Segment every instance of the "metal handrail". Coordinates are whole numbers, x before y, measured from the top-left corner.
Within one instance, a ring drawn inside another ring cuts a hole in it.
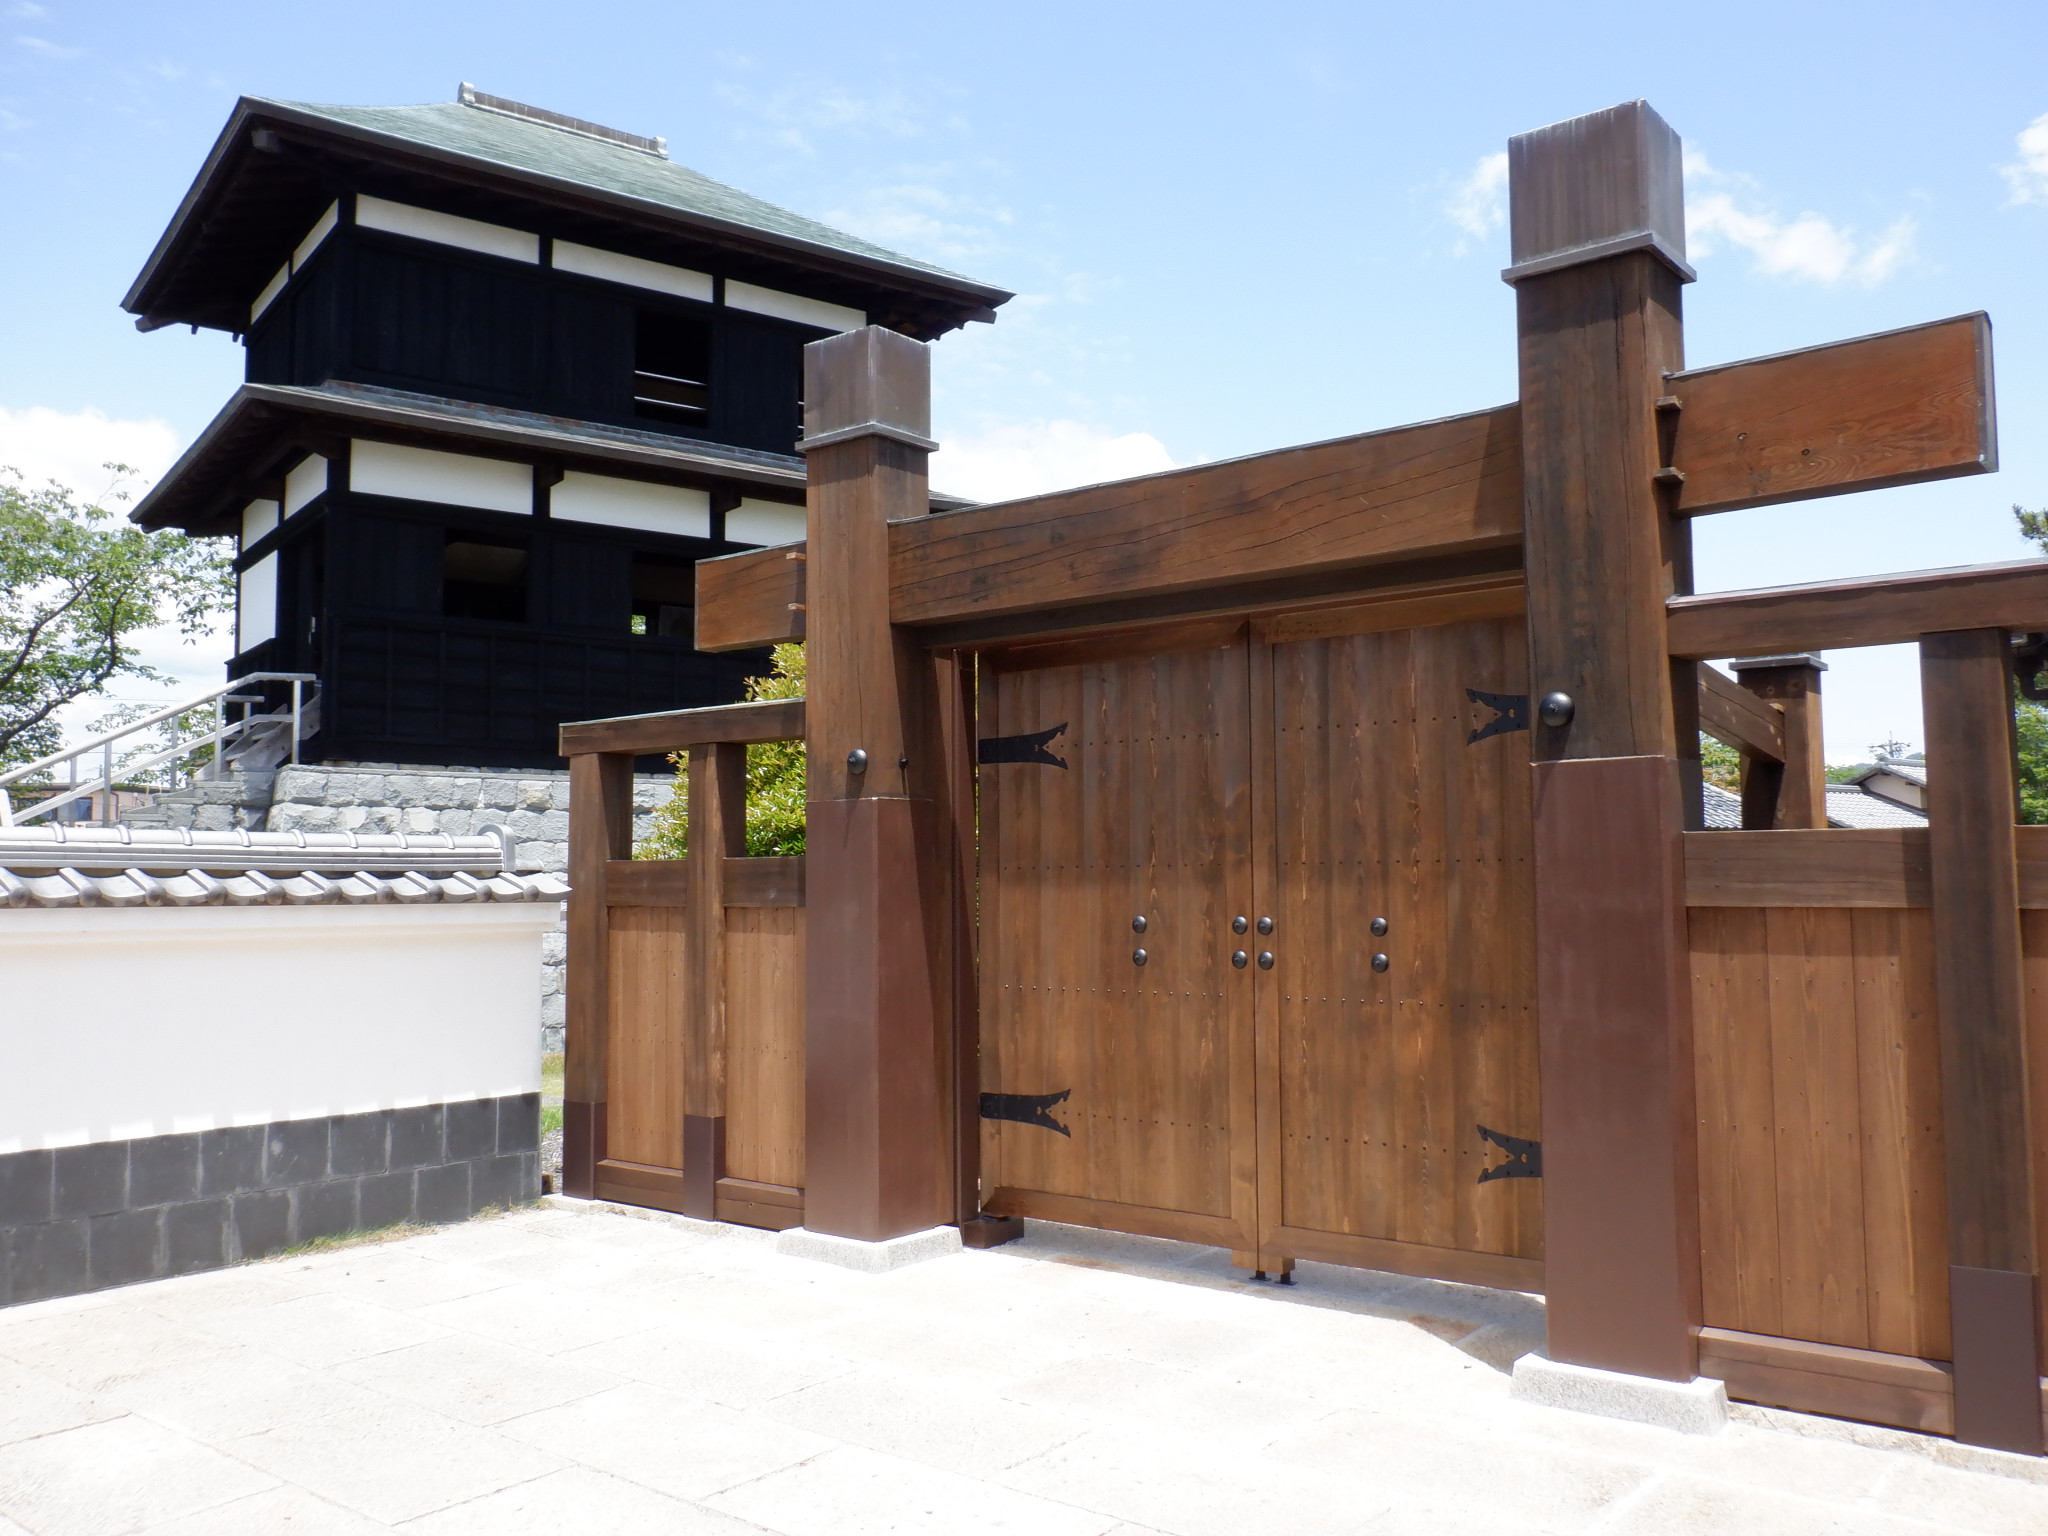
[[[210,744],[215,750],[209,766],[217,774],[224,762],[228,743],[266,725],[290,720],[290,761],[296,765],[304,731],[305,685],[318,683],[317,674],[261,672],[246,675],[200,695],[162,709],[74,746],[0,774],[0,826],[18,825],[105,790],[107,798],[103,822],[114,823],[115,745],[210,703],[214,704],[213,729],[178,741],[124,767],[130,774],[174,760]],[[64,791],[44,799],[17,816],[7,787],[60,766],[69,766]],[[274,681],[291,684],[289,714],[250,715],[247,708],[261,697],[237,693],[251,685]],[[96,752],[100,757],[99,777],[81,782],[78,777],[78,761]],[[244,707],[240,718],[230,720],[227,707],[236,702]],[[210,776],[201,771],[187,777]]]

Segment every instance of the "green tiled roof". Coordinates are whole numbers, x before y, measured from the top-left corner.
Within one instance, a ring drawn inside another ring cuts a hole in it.
[[[964,282],[973,280],[871,243],[755,197],[665,158],[563,129],[456,102],[391,107],[327,105],[247,98],[247,103],[325,119],[347,127],[540,176],[896,266]]]

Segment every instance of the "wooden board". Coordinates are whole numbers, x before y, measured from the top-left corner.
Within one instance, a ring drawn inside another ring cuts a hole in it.
[[[726,1170],[728,1178],[799,1188],[804,1184],[804,912],[794,907],[729,907],[724,938],[727,1019]]]
[[[1695,515],[1992,471],[1997,468],[1989,318],[1981,312],[1872,336],[1673,375],[1666,390],[1680,405],[1670,463],[1685,474],[1675,505],[1681,515]]]
[[[1267,1076],[1262,1193],[1264,1251],[1382,1266],[1390,1243],[1532,1261],[1542,1252],[1540,1179],[1478,1177],[1507,1159],[1476,1127],[1531,1141],[1541,1137],[1533,981],[1528,734],[1517,730],[1469,739],[1500,716],[1467,690],[1512,696],[1526,693],[1526,641],[1517,620],[1481,621],[1290,642],[1258,654],[1270,668],[1270,834],[1262,832],[1257,917],[1272,916],[1275,932],[1238,941],[1277,958],[1260,977],[1261,1078]],[[1534,1266],[1496,1268],[1527,1283]],[[1371,968],[1375,951],[1390,956],[1384,974]],[[1389,932],[1373,938],[1369,924],[1384,916]]]
[[[1783,711],[1757,698],[1753,693],[1709,666],[1698,669],[1700,728],[1737,751],[1771,762],[1783,763],[1785,757],[1785,724]]]
[[[1784,1339],[1709,1326],[1700,1335],[1700,1375],[1722,1379],[1730,1396],[1745,1401],[1844,1418],[1867,1420],[1931,1434],[1949,1434],[1953,1428],[1953,1383],[1948,1368],[1938,1363],[1896,1354]]]
[[[1250,908],[1247,671],[1242,640],[1199,650],[985,674],[978,732],[983,742],[1059,728],[1045,752],[1064,761],[984,762],[979,771],[983,832],[982,1089],[996,1095],[1070,1095],[1045,1111],[1068,1132],[1010,1119],[985,1119],[984,1205],[999,1216],[1090,1210],[1103,1225],[1183,1235],[1248,1250],[1254,1237],[1251,974],[1230,968],[1230,918]]]
[[[1929,922],[1924,910],[1694,908],[1690,913],[1705,1322],[1715,1327],[1934,1359],[1948,1354],[1947,1271],[1937,1036]]]
[[[2048,910],[2029,910],[2022,913],[2023,971],[2026,1004],[2028,1066],[2030,1075],[2031,1144],[2039,1251],[2048,1253]],[[2019,828],[2023,881],[2026,869],[2027,833],[2048,834],[2048,828]],[[2040,1335],[2048,1339],[2048,1285],[2040,1289],[2041,1314]],[[2047,900],[2035,905],[2048,908]]]
[[[685,1031],[690,992],[685,964],[686,915],[675,909],[630,907],[610,909],[609,964],[608,1158],[671,1170],[681,1168]]]
[[[2048,560],[2031,559],[1886,576],[1667,599],[1667,645],[1672,656],[1693,659],[1752,656],[1870,646],[1915,641],[1924,634],[1994,625],[2015,631],[2048,630]]]
[[[768,742],[801,739],[806,731],[803,699],[761,701],[569,723],[560,727],[560,751],[567,757],[590,752],[641,755],[671,752],[699,744]]]

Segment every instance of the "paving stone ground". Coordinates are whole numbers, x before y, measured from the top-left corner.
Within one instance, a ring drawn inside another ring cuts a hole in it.
[[[1505,1368],[1542,1336],[1536,1299],[1309,1265],[1290,1288],[1246,1282],[1215,1252],[1037,1224],[1025,1242],[871,1277],[777,1255],[769,1234],[557,1202],[406,1239],[0,1311],[0,1536],[430,1533],[783,1536],[993,1532],[1051,1536],[1320,1536],[1324,1533],[1741,1533],[2048,1533],[2048,1466],[1927,1438],[1754,1409],[1711,1439],[1513,1403]]]

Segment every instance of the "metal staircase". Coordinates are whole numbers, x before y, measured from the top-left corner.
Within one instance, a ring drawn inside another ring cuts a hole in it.
[[[119,726],[113,730],[0,775],[0,826],[23,825],[105,792],[102,821],[111,825],[116,818],[114,790],[118,781],[158,768],[169,768],[167,788],[239,772],[267,770],[298,759],[299,744],[319,729],[320,696],[316,674],[261,672],[246,675],[216,689]],[[56,792],[17,812],[13,803],[14,787],[56,785]],[[253,712],[270,702],[264,691],[249,691],[265,684],[288,685],[289,703],[265,713]],[[184,718],[211,705],[211,721],[203,730],[190,728]]]

